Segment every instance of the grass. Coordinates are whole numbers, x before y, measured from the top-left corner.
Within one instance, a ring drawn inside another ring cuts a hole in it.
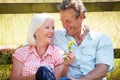
[[[0,65],[0,80],[9,80],[11,69],[11,65],[10,64],[8,65]]]
[[[108,80],[120,80],[120,59],[115,59],[114,63],[115,61],[115,66],[113,72],[108,73],[107,78],[108,76]]]
[[[0,14],[0,43],[1,47],[3,45],[15,45],[19,46],[25,44],[26,44],[26,36],[28,27],[31,19],[33,15],[34,14]],[[120,18],[120,11],[118,12],[90,12],[86,13],[86,19],[84,20],[84,24],[86,24],[93,30],[98,31],[104,33],[110,37],[113,43],[114,48],[120,48],[120,36],[119,38],[120,30],[120,22],[119,24]],[[120,59],[115,59],[115,67],[113,72],[109,73],[108,74],[108,80],[120,80]],[[11,69],[10,65],[0,65],[0,80],[7,80],[5,79],[1,79],[1,76],[7,76],[5,77],[6,79],[8,75],[9,76],[10,72],[10,67]],[[54,17],[55,21],[55,29],[58,30],[56,29],[61,29],[62,27],[62,26],[61,22],[59,18],[59,14],[57,13],[52,13],[51,15]],[[8,70],[8,72],[5,71]],[[6,73],[7,75],[5,75]]]

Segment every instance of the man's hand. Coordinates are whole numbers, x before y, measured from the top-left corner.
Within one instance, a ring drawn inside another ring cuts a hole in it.
[[[65,61],[64,59],[64,63],[67,67],[68,66],[75,61],[76,56],[74,55],[76,54],[71,51],[69,51],[65,56],[64,54]]]
[[[62,77],[66,77],[67,75],[69,65],[74,62],[76,57],[75,55],[76,54],[71,51],[68,52],[68,53],[64,55],[64,63],[62,65],[62,70],[61,75]]]

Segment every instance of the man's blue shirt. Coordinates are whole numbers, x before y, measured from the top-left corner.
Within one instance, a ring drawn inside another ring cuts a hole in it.
[[[88,33],[80,45],[76,45],[78,44],[76,43],[74,38],[71,36],[67,35],[65,30],[59,30],[55,32],[54,41],[53,39],[53,44],[60,47],[66,52],[68,52],[67,44],[72,40],[74,40],[74,44],[72,46],[72,50],[75,54],[76,55],[76,59],[69,67],[68,76],[71,76],[75,78],[80,78],[80,77],[85,75],[89,73],[89,72],[95,68],[95,65],[100,63],[107,64],[109,67],[108,71],[111,71],[113,69],[114,63],[113,46],[111,40],[105,35],[101,33],[89,31]]]

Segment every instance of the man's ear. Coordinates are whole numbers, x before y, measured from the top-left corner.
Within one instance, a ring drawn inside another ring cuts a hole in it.
[[[80,19],[84,19],[84,14],[82,13],[80,13],[80,17],[79,15]]]
[[[80,21],[83,21],[84,19],[84,14],[82,13],[80,13],[79,17],[78,17]]]

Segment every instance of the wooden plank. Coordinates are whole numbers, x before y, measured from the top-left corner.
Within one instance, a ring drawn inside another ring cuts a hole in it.
[[[35,13],[48,12],[58,12],[58,8],[56,7],[60,4],[58,3],[5,3],[3,4],[4,3],[0,4],[0,14],[5,14],[18,13]]]
[[[58,2],[62,2],[64,0],[0,0],[0,3],[42,3],[40,2],[45,3],[47,2],[48,3]],[[113,2],[120,1],[120,0],[81,0],[84,2]]]
[[[52,13],[59,12],[59,7],[60,3],[0,3],[0,14],[14,14],[29,13],[38,13],[45,12]],[[88,12],[95,12],[110,11],[120,11],[120,1],[116,1],[118,2],[84,2],[84,3],[86,7]]]
[[[114,57],[115,59],[120,58],[120,48],[115,48],[114,51]]]

